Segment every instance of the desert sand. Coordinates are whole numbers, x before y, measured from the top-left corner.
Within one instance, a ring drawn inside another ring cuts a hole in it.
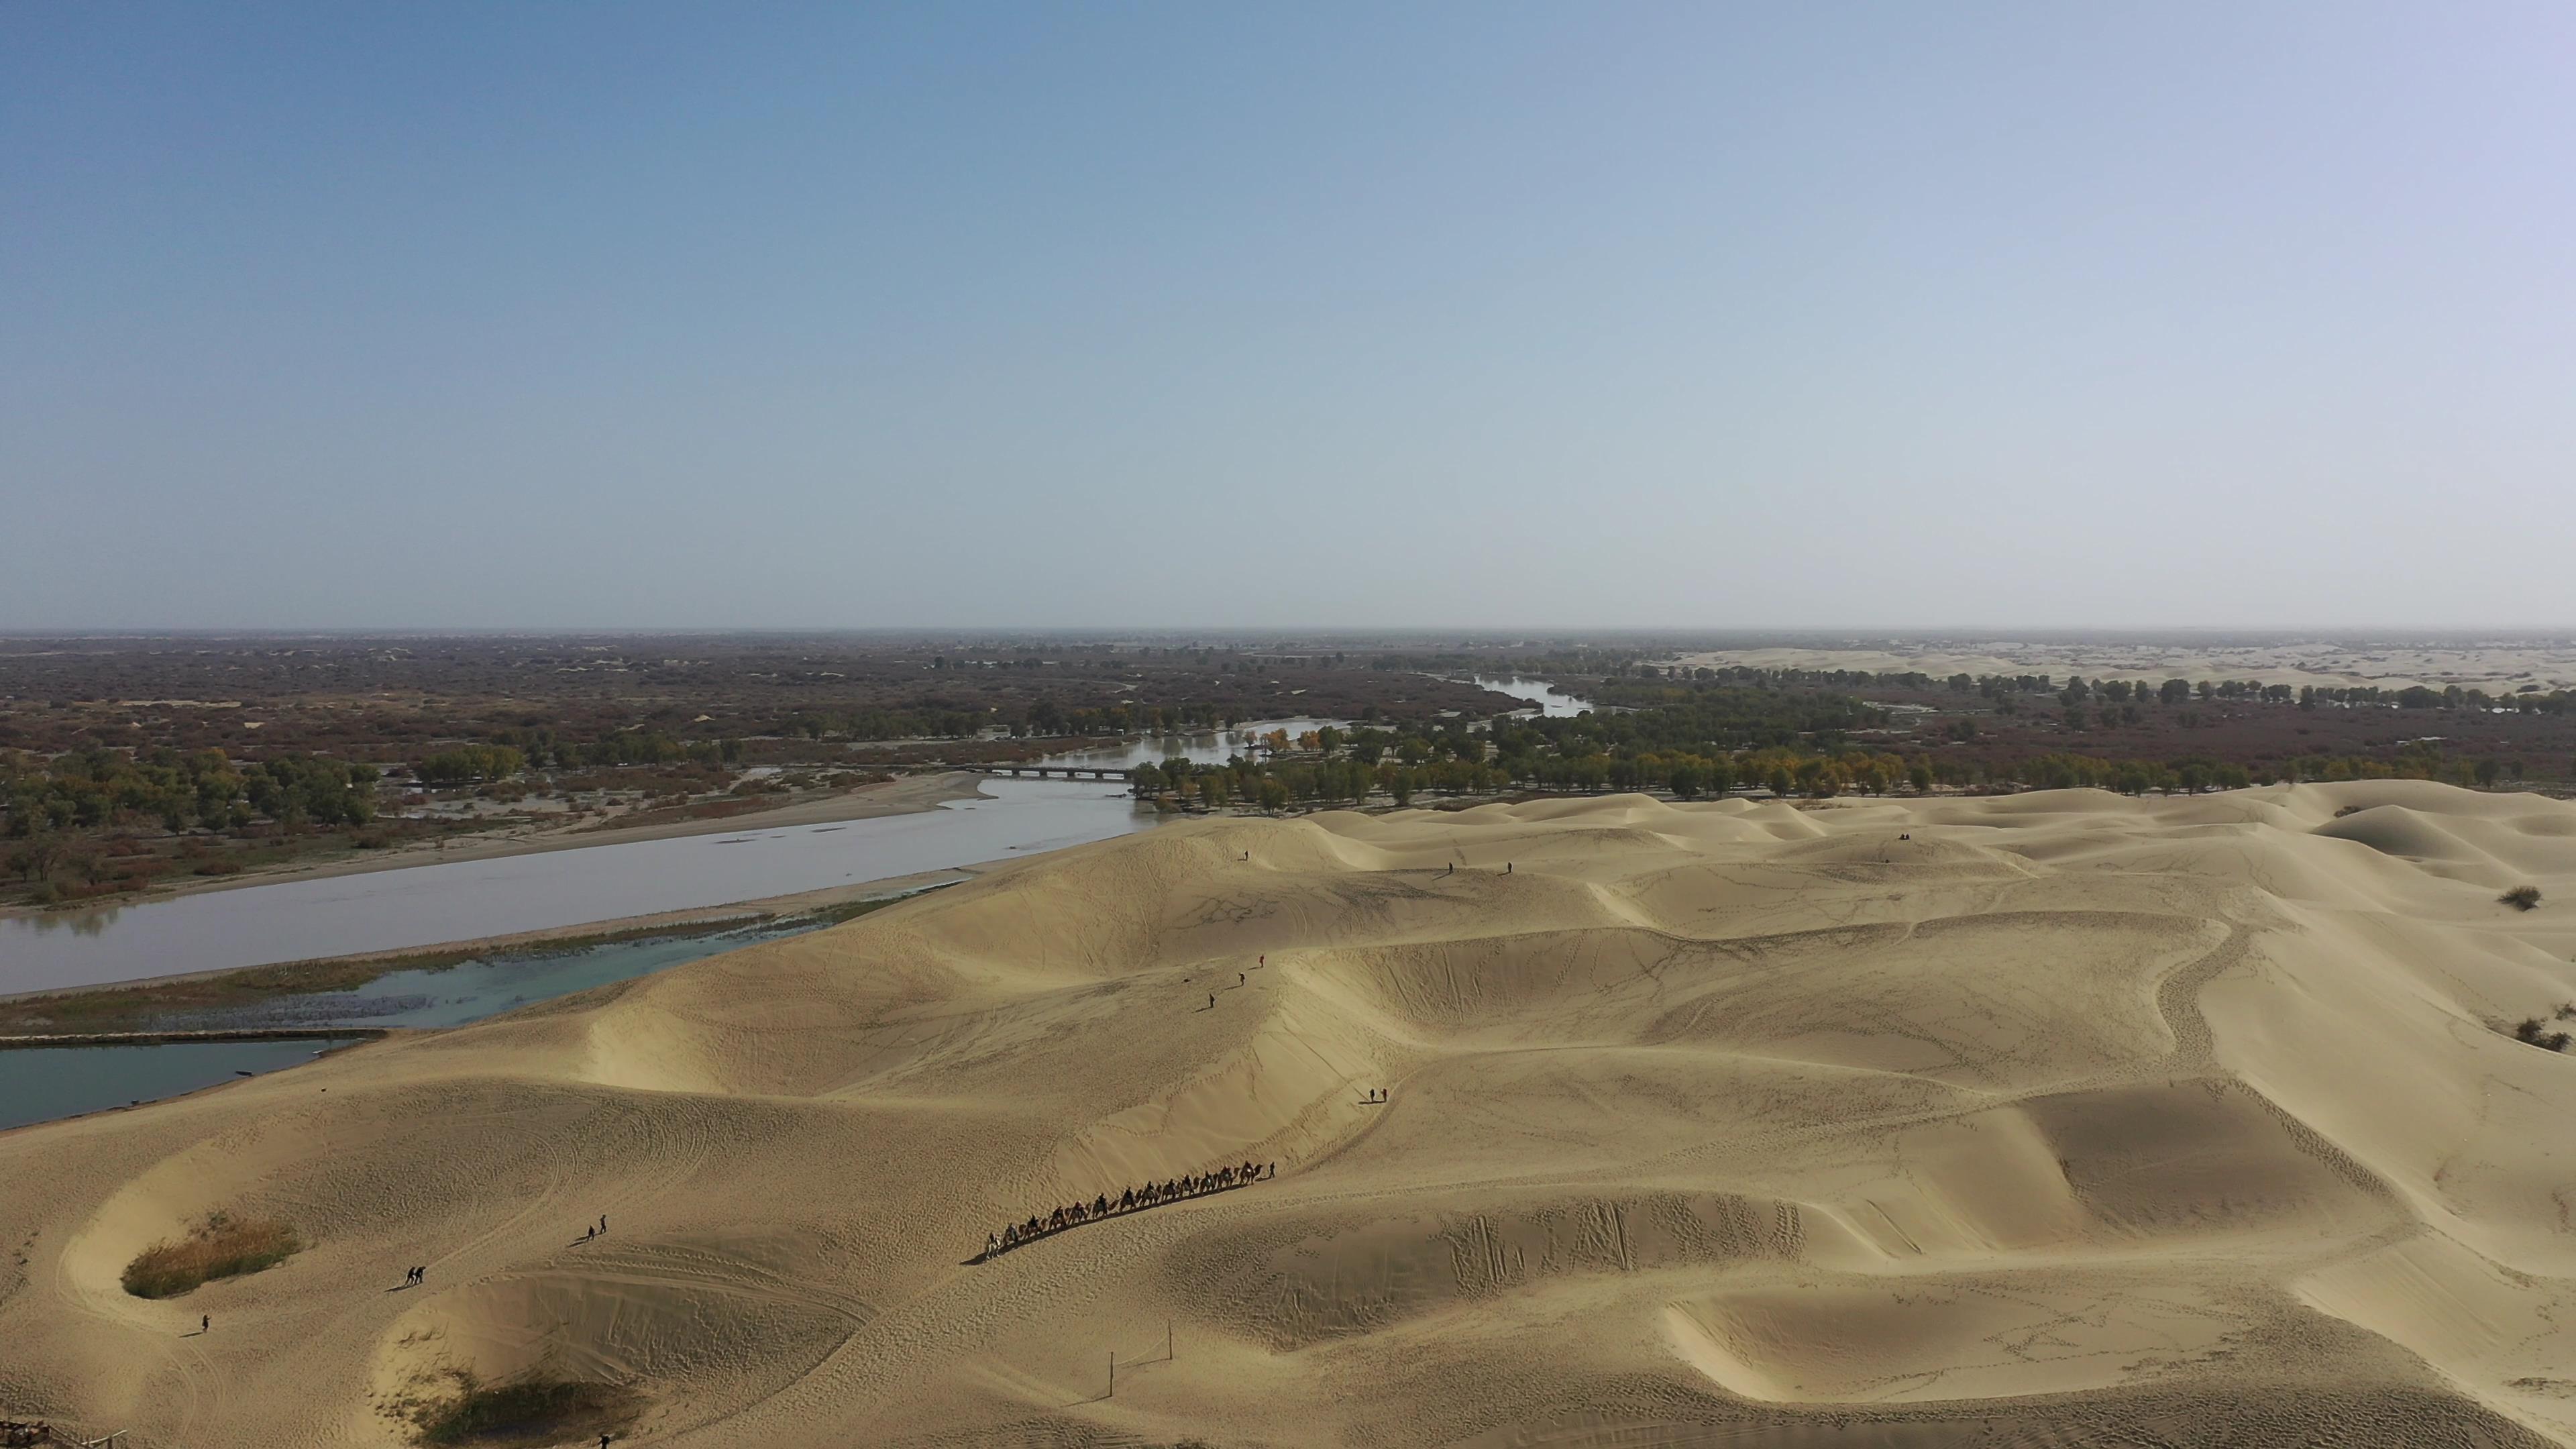
[[[1611,1446],[2576,1445],[2576,1063],[2494,1029],[2576,997],[2576,805],[2401,781],[2141,801],[2085,791],[1915,802],[1665,804],[1632,796],[1410,813],[1190,822],[1037,859],[839,927],[156,1106],[0,1134],[0,1414],[187,1449],[404,1444],[392,1407],[449,1368],[618,1379],[648,1397],[636,1441],[703,1448],[866,1444]],[[282,1266],[158,1302],[127,1297],[117,1275],[134,1253],[215,1209],[289,1219],[312,1245]],[[1056,1204],[1241,1160],[1278,1163],[1276,1179],[1083,1225],[977,1263],[988,1230]],[[2527,914],[2495,900],[2523,882],[2546,894]]]

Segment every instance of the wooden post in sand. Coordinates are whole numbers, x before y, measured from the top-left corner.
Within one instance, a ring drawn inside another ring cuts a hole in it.
[[[1114,1398],[1115,1378],[1115,1353],[1113,1349],[1109,1355],[1109,1367],[1108,1390],[1106,1397]]]

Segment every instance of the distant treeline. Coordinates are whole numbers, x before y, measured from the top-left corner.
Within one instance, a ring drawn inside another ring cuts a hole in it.
[[[1176,760],[1135,770],[1136,793],[1210,807],[1242,802],[1277,809],[1293,803],[1363,803],[1379,796],[1401,805],[1420,793],[1481,794],[1509,790],[1662,790],[1685,800],[1741,788],[1812,797],[1909,791],[2103,788],[2130,794],[2188,792],[2301,780],[2418,778],[2487,786],[2521,773],[2519,764],[2451,758],[2432,742],[2415,742],[2387,758],[2309,753],[2272,766],[2201,757],[2114,760],[2058,750],[1998,761],[1888,751],[1848,743],[1845,732],[1884,720],[1884,713],[1848,696],[1657,678],[1604,679],[1601,693],[1619,708],[1570,718],[1496,718],[1480,732],[1463,720],[1380,729],[1320,730],[1295,741],[1273,734],[1270,758],[1238,757],[1218,766]]]
[[[486,746],[468,746],[440,752],[417,765],[425,784],[459,784],[473,780],[504,778],[524,767],[574,769],[683,763],[714,764],[731,762],[741,755],[740,741],[729,739],[684,740],[657,728],[622,729],[579,740],[552,727],[539,726],[497,731]],[[497,747],[511,756],[506,762],[495,756],[474,756],[472,750]],[[428,773],[434,761],[442,778],[433,779]]]
[[[1128,701],[1104,706],[1070,706],[1042,696],[1019,707],[886,709],[874,708],[849,711],[799,711],[776,720],[770,732],[786,737],[817,740],[833,738],[870,742],[913,739],[967,738],[992,727],[1013,736],[1113,736],[1134,733],[1229,728],[1239,716],[1231,709],[1204,703],[1152,705]]]
[[[2428,779],[2463,785],[2496,784],[2501,772],[2495,761],[2453,761],[2429,752],[2388,759],[2304,756],[2279,771],[2212,759],[2112,760],[2065,752],[2044,753],[1998,766],[1866,750],[1820,753],[1774,747],[1714,755],[1651,751],[1636,754],[1520,755],[1483,762],[1451,758],[1409,764],[1389,757],[1365,764],[1354,754],[1259,761],[1238,757],[1218,766],[1176,761],[1136,769],[1135,792],[1210,807],[1244,802],[1278,810],[1292,803],[1366,802],[1378,796],[1402,806],[1418,794],[1487,794],[1516,789],[1579,792],[1663,790],[1685,800],[1742,789],[1821,799],[1846,794],[1927,793],[1937,785],[1969,790],[2099,788],[2130,794],[2201,792],[2291,780]]]
[[[2189,681],[2171,677],[2161,682],[2068,675],[2062,679],[2044,674],[1935,676],[1922,672],[1784,669],[1741,666],[1694,668],[1633,664],[1604,677],[1594,697],[1604,703],[1626,703],[1630,692],[1658,681],[1772,689],[1800,688],[1941,690],[1997,701],[2015,696],[2052,695],[2071,708],[2090,703],[2175,705],[2214,700],[2264,702],[2312,708],[2329,705],[2430,709],[2509,710],[2532,713],[2564,713],[2576,707],[2576,691],[2546,689],[2535,683],[2501,695],[2464,687],[2295,686],[2247,680]]]
[[[22,839],[49,831],[98,828],[123,817],[150,817],[172,832],[193,828],[238,829],[263,816],[284,824],[359,825],[373,818],[373,790],[380,773],[374,766],[292,755],[251,763],[234,763],[221,750],[128,752],[91,748],[44,760],[16,752],[0,753],[0,808],[5,808],[7,837]]]

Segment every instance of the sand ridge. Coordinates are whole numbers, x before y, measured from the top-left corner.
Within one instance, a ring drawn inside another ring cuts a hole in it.
[[[2576,1065],[2492,1029],[2576,996],[2576,805],[2403,781],[2282,787],[2162,801],[2076,791],[1983,799],[1671,805],[1632,795],[1435,812],[1199,821],[1058,853],[838,927],[149,1108],[0,1135],[0,1411],[166,1446],[397,1445],[393,1405],[446,1367],[610,1377],[648,1395],[639,1440],[709,1449],[760,1444],[1867,1445],[2576,1443],[2576,1234],[2564,1184]],[[314,1245],[282,1267],[156,1304],[124,1296],[115,1275],[136,1250],[214,1208],[288,1217]],[[977,1264],[987,1231],[1052,1205],[1241,1160],[1278,1163],[1278,1178],[1079,1226]],[[2526,914],[2494,898],[2526,882],[2546,898]]]

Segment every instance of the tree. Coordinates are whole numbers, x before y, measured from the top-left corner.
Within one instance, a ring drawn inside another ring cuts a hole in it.
[[[454,786],[507,779],[523,768],[524,756],[516,748],[494,745],[467,745],[432,753],[414,766],[415,774],[423,785],[431,787]],[[599,763],[633,763],[625,760],[606,760]]]
[[[10,853],[8,864],[22,879],[29,881],[42,880],[64,857],[63,845],[59,837],[49,832],[39,832],[30,835]]]

